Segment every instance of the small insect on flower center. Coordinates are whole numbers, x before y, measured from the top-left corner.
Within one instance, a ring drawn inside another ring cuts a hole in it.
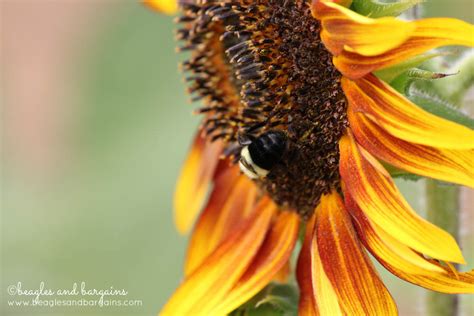
[[[253,179],[264,178],[281,159],[286,149],[287,143],[287,137],[282,131],[269,131],[264,133],[257,138],[253,140],[241,149],[239,165],[243,173]]]
[[[311,15],[309,1],[300,0],[220,1],[199,0],[192,4],[183,4],[183,14],[177,21],[183,24],[176,34],[184,43],[179,50],[191,50],[191,56],[182,64],[193,100],[202,99],[204,106],[197,111],[205,115],[202,127],[210,141],[223,141],[226,145],[225,154],[238,163],[244,174],[253,179],[263,192],[270,195],[278,205],[293,209],[305,217],[312,213],[322,194],[339,187],[339,161],[338,142],[347,126],[346,109],[346,100],[340,85],[340,74],[332,65],[332,57],[320,40],[320,23]]]

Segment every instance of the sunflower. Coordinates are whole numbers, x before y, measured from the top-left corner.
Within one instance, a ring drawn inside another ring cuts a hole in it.
[[[456,19],[440,18],[405,21],[391,17],[369,18],[349,9],[351,1],[217,0],[160,1],[149,0],[145,2],[161,11],[172,12],[180,7],[178,37],[184,44],[179,49],[191,51],[189,59],[182,64],[193,100],[201,99],[205,106],[198,110],[204,118],[178,181],[175,197],[175,217],[178,230],[186,234],[202,208],[191,235],[184,271],[184,280],[161,311],[162,315],[222,315],[230,313],[253,297],[273,280],[285,280],[288,276],[290,257],[297,243],[300,230],[305,232],[295,271],[300,291],[299,310],[300,315],[397,315],[397,307],[376,271],[366,251],[373,255],[387,270],[402,279],[425,288],[446,293],[474,293],[474,272],[458,272],[453,265],[466,263],[459,247],[451,235],[417,215],[401,194],[387,170],[388,165],[414,174],[474,188],[474,131],[423,110],[376,76],[373,72],[402,64],[431,49],[448,45],[474,46],[474,26]]]

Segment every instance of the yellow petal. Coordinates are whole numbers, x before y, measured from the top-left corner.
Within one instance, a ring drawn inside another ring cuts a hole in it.
[[[245,176],[241,176],[238,167],[233,167],[223,172],[215,181],[215,185],[208,202],[205,208],[201,214],[193,230],[188,247],[185,264],[185,274],[186,276],[193,272],[195,268],[201,265],[203,260],[213,251],[230,235],[241,226],[250,215],[254,208],[257,193],[255,184]]]
[[[338,4],[326,1],[317,1],[313,6],[313,13],[315,17],[321,20],[322,26],[321,38],[325,45],[331,53],[337,56],[344,51],[353,52],[365,56],[373,56],[381,54],[391,49],[398,47],[412,35],[416,28],[414,24],[402,21],[392,17],[387,17],[376,19],[368,18]]]
[[[365,55],[349,50],[342,51],[339,55],[334,57],[333,62],[342,74],[351,79],[357,79],[362,77],[371,72],[395,65],[437,47],[452,45],[474,46],[474,26],[470,24],[456,19],[444,18],[433,18],[409,22],[404,22],[415,26],[415,30],[405,42],[398,46],[383,53],[373,56]]]
[[[299,220],[299,216],[293,212],[282,212],[276,220],[268,234],[261,248],[248,269],[235,286],[224,298],[214,310],[209,314],[214,315],[228,314],[251,298],[266,286],[278,272],[288,261],[296,242],[298,236]]]
[[[370,120],[363,114],[354,112],[350,106],[348,112],[348,116],[351,128],[358,143],[373,155],[397,167],[415,174],[464,185],[474,187],[474,170],[473,166],[474,158],[474,150],[453,150],[436,148],[410,143],[394,137],[389,134]]]
[[[315,227],[317,250],[325,273],[330,281],[345,315],[397,315],[397,308],[390,294],[379,277],[372,263],[363,249],[353,228],[351,220],[338,193],[332,192],[331,194],[323,196],[316,214],[316,222]]]
[[[347,77],[353,79],[358,79],[373,71],[394,65],[434,48],[450,45],[474,46],[474,25],[453,18],[433,18],[414,21],[404,21],[391,17],[384,17],[376,19],[368,18],[330,1],[313,1],[312,10],[314,16],[322,22],[321,38],[328,49],[335,56],[333,61],[335,66]]]
[[[410,22],[416,25],[416,31],[412,36],[418,40],[418,45],[423,46],[424,50],[427,50],[435,47],[447,45],[453,45],[474,46],[474,26],[466,22],[457,19],[449,18],[428,18]]]
[[[342,80],[342,87],[354,112],[362,112],[390,134],[398,138],[412,143],[429,146],[437,148],[458,149],[474,149],[474,131],[466,127],[439,117],[425,111],[414,104],[402,95],[397,92],[387,84],[372,75],[369,75],[364,78],[354,81],[344,78]]]
[[[174,198],[175,222],[177,228],[180,233],[184,234],[188,232],[205,201],[219,160],[219,156],[222,151],[222,142],[207,143],[205,139],[199,132],[195,138],[192,147],[184,164],[177,182]]]
[[[167,14],[171,14],[169,15],[176,13],[178,9],[178,0],[144,0],[143,3],[148,6],[152,9]]]
[[[340,141],[340,174],[347,191],[368,218],[387,232],[393,238],[417,251],[437,259],[460,263],[464,263],[464,259],[458,246],[453,237],[443,230],[423,219],[413,211],[396,187],[392,179],[379,171],[385,169],[379,164],[374,167],[375,158],[358,146],[349,131],[348,135],[343,136]],[[371,157],[370,162],[364,157]]]
[[[411,249],[392,238],[381,228],[370,221],[350,198],[346,194],[346,202],[347,206],[356,219],[355,223],[360,237],[365,246],[380,263],[390,271],[402,279],[420,286],[433,290],[446,293],[474,293],[474,271],[468,272],[452,272],[449,267],[443,267],[434,263],[432,260],[428,260]]]
[[[263,242],[270,225],[272,218],[276,211],[275,205],[267,198],[263,198],[255,209],[253,213],[239,229],[235,231],[211,253],[193,273],[189,275],[175,292],[163,309],[160,315],[211,315],[211,311],[222,301],[225,296],[237,283],[249,266]]]
[[[430,262],[407,246],[399,242],[374,223],[370,221],[357,204],[353,200],[348,192],[345,192],[345,203],[348,210],[354,217],[357,230],[361,239],[369,250],[376,253],[379,257],[396,265],[403,270],[415,274],[428,274],[432,272],[441,272],[445,270]]]
[[[389,263],[380,260],[381,264],[385,266],[386,269],[390,271],[395,275],[404,280],[431,290],[451,294],[455,294],[474,293],[474,270],[467,272],[459,272],[455,275],[451,275],[447,272],[439,273],[434,273],[427,275],[417,275],[409,273],[389,264]]]

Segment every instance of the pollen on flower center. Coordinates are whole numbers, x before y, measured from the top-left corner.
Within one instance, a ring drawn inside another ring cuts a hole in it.
[[[211,140],[223,139],[227,145],[225,154],[238,159],[241,147],[239,140],[257,137],[267,130],[282,130],[288,137],[288,150],[265,178],[255,180],[259,187],[271,196],[280,206],[294,209],[303,216],[310,215],[322,195],[339,186],[338,166],[339,162],[338,142],[347,126],[346,109],[346,100],[340,85],[340,73],[333,67],[331,55],[325,48],[319,37],[320,23],[312,17],[308,3],[303,0],[289,1],[279,0],[245,1],[202,1],[195,4],[184,4],[183,16],[178,19],[184,25],[177,32],[179,38],[185,41],[182,50],[191,50],[191,57],[182,65],[189,73],[187,79],[190,83],[189,92],[195,95],[195,99],[203,99],[205,106],[198,111],[205,115],[203,129]]]

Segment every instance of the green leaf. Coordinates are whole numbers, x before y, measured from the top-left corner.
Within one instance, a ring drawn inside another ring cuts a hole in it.
[[[444,78],[455,74],[438,73],[427,70],[417,68],[413,68],[408,70],[399,76],[394,80],[391,81],[391,86],[398,91],[404,94],[408,94],[408,89],[410,88],[412,83],[418,80],[434,80]]]
[[[449,52],[443,52],[429,53],[420,55],[398,64],[394,66],[383,69],[376,72],[375,73],[378,77],[385,81],[390,83],[399,76],[405,72],[411,69],[419,66],[426,61],[430,60],[436,57],[443,56],[451,55],[453,53],[448,51]]]
[[[430,113],[473,129],[474,129],[474,119],[470,117],[448,102],[442,99],[431,92],[429,93],[421,91],[415,88],[411,88],[409,93],[408,98],[417,105]]]
[[[275,316],[273,315],[290,316],[297,315],[298,301],[298,291],[295,286],[288,284],[283,284],[271,283],[253,298],[245,304],[230,314],[233,316]]]
[[[258,302],[255,306],[256,308],[269,304],[275,308],[282,311],[286,310],[290,310],[294,309],[294,305],[292,305],[292,301],[288,298],[287,297],[271,295],[267,295],[265,298]]]
[[[354,0],[352,4],[351,9],[363,15],[374,18],[382,17],[387,16],[397,16],[409,9],[424,1],[422,0],[403,0],[395,2],[383,2],[376,0]]]
[[[382,164],[389,173],[390,174],[392,178],[400,178],[406,180],[413,181],[417,181],[423,178],[423,177],[406,171],[398,168],[387,163],[383,162],[382,163]]]
[[[407,94],[410,86],[413,82],[414,80],[411,78],[405,73],[396,78],[396,79],[390,82],[390,85],[396,90],[401,93],[405,95]]]
[[[438,95],[442,96],[442,98],[447,100],[451,103],[458,107],[462,105],[465,94],[474,84],[474,54],[472,50],[468,53],[462,54],[459,59],[450,65],[450,67],[446,67],[446,62],[442,63],[440,62],[434,65],[430,70],[438,72],[444,72],[457,73],[456,76],[451,76],[442,80],[431,83],[432,89],[436,90]]]
[[[416,68],[414,68],[407,71],[407,76],[415,80],[432,80],[444,78],[449,76],[456,75],[454,74],[448,74],[444,73],[434,72],[427,70]]]

